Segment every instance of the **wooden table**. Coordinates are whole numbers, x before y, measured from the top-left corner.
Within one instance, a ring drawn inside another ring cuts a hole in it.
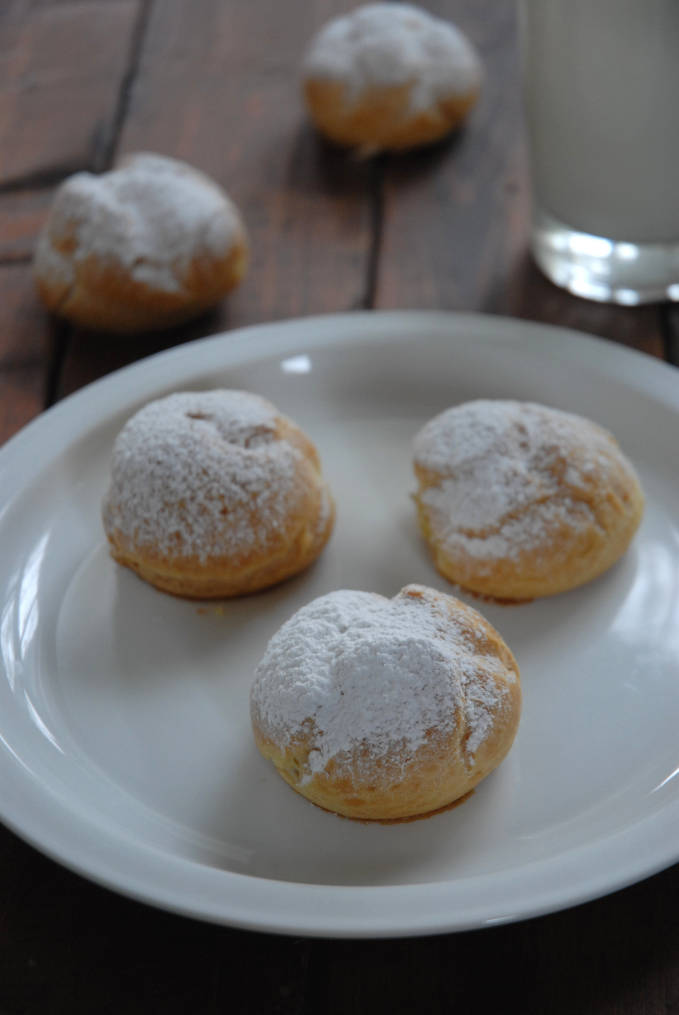
[[[166,347],[253,322],[358,308],[427,308],[482,311],[571,326],[678,364],[679,316],[669,305],[626,309],[581,301],[555,288],[538,273],[526,254],[528,192],[517,74],[514,5],[496,0],[434,0],[428,7],[457,21],[477,44],[487,67],[486,91],[467,128],[450,142],[419,153],[361,162],[322,143],[309,128],[299,102],[296,73],[305,41],[328,17],[350,5],[328,0],[5,0],[0,12],[0,439],[7,439],[48,405],[112,370]],[[46,859],[6,830],[0,830],[0,1014],[109,1012],[294,1012],[502,1010],[510,1003],[524,1012],[664,1015],[679,1012],[679,866],[604,899],[561,913],[500,928],[415,940],[344,942],[284,938],[215,927],[154,910],[101,889]],[[218,310],[179,330],[125,339],[95,335],[48,319],[35,298],[30,265],[33,247],[57,183],[77,169],[104,170],[122,153],[143,148],[186,159],[224,184],[243,211],[252,239],[253,261],[247,280]]]

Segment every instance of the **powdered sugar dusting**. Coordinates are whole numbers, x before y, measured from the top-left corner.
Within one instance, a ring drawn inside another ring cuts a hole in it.
[[[207,177],[180,161],[154,154],[140,153],[129,157],[116,169],[97,176],[84,172],[73,175],[59,189],[38,253],[41,263],[52,246],[49,270],[72,274],[71,262],[76,264],[94,255],[103,262],[114,262],[137,281],[161,292],[174,293],[181,291],[189,265],[202,254],[224,257],[244,230],[236,208],[222,189]],[[67,235],[70,241],[63,253],[63,240]]]
[[[441,595],[417,586],[408,586],[392,600],[367,592],[338,590],[305,605],[274,635],[257,669],[251,696],[253,718],[260,729],[276,743],[286,745],[313,727],[314,743],[302,781],[323,770],[332,758],[339,765],[358,747],[371,759],[399,757],[406,762],[435,729],[446,737],[459,725],[464,724],[463,751],[468,764],[492,729],[506,694],[500,675],[510,682],[516,678],[494,656],[484,655],[466,630],[435,605]]]
[[[492,560],[515,557],[524,550],[540,546],[557,525],[576,528],[597,523],[591,502],[594,483],[605,486],[621,456],[609,433],[580,417],[531,403],[496,400],[476,400],[450,409],[430,421],[415,438],[415,465],[424,486],[418,495],[421,506],[429,512],[432,528],[449,551],[461,547],[467,554]]]
[[[313,40],[305,59],[303,71],[306,76],[341,81],[349,87],[351,99],[355,99],[367,89],[411,84],[410,99],[411,111],[426,109],[446,97],[467,95],[479,86],[481,77],[480,61],[472,45],[454,25],[434,17],[418,7],[404,3],[375,3],[363,6],[353,12],[330,21]]]
[[[264,399],[243,391],[220,390],[207,392],[181,392],[150,403],[128,421],[115,442],[110,486],[103,509],[106,530],[117,531],[130,546],[157,549],[161,555],[196,557],[203,562],[210,554],[235,558],[266,545],[283,526],[295,496],[298,464],[302,453],[288,441],[277,439],[277,409]]]

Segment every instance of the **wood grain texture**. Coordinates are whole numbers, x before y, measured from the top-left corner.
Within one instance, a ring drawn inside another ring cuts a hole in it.
[[[663,310],[662,324],[667,360],[674,365],[679,367],[679,306],[668,304]]]
[[[0,264],[16,262],[27,262],[31,260],[37,237],[45,221],[53,196],[52,188],[24,190],[12,193],[0,193]]]
[[[306,41],[322,22],[343,6],[335,0],[289,0],[284,4],[245,5],[236,0],[201,0],[201,18],[195,18],[193,7],[182,0],[164,0],[151,7],[117,153],[148,149],[182,159],[213,176],[228,192],[242,211],[251,240],[251,264],[244,283],[212,312],[185,328],[123,343],[77,330],[65,361],[60,394],[69,393],[82,383],[158,348],[244,324],[365,306],[367,266],[371,253],[373,168],[323,143],[308,124],[299,93],[299,65]]]
[[[109,3],[77,2],[38,5],[17,0],[10,0],[0,11],[0,186],[12,186],[22,182],[52,181],[77,170],[90,168],[98,148],[105,140],[116,111],[126,66],[127,52],[139,11],[139,0],[118,0]]]
[[[42,310],[36,298],[30,264],[0,265],[0,441],[6,440],[43,409],[55,345],[54,327]]]
[[[314,942],[310,963],[309,1010],[336,1012],[490,1012],[511,1011],[539,1015],[619,1015],[624,1012],[642,1012],[651,1015],[674,1011],[679,995],[674,968],[679,937],[673,915],[679,879],[676,869],[621,893],[547,917],[505,927],[419,940],[351,942]]]
[[[434,938],[399,941],[353,942],[314,942],[310,960],[309,1011],[412,1012],[515,1012],[557,1015],[617,1015],[643,1012],[647,1015],[676,1012],[679,999],[676,965],[679,935],[675,917],[676,892],[679,887],[679,872],[676,868],[631,889],[561,913],[508,926]]]
[[[227,1011],[233,1015],[301,1011],[300,999],[304,996],[309,942],[299,939],[241,932],[174,916],[129,900],[90,883],[41,856],[10,833],[0,828],[0,870],[13,872],[0,901],[0,1011],[5,1015],[115,1015],[160,1015],[165,1012],[210,1015]]]
[[[383,223],[376,305],[383,307],[409,306],[451,309],[481,307],[505,262],[509,212],[515,205],[506,199],[508,187],[517,185],[515,163],[520,153],[519,105],[513,5],[455,0],[440,0],[430,9],[456,22],[479,49],[486,73],[479,103],[462,128],[442,144],[387,158],[384,169]]]
[[[484,930],[415,939],[351,941],[312,940],[238,931],[197,922],[146,907],[91,884],[36,853],[7,831],[0,830],[0,868],[13,871],[0,903],[0,1010],[9,1013],[88,1015],[93,1011],[137,1015],[190,1012],[194,1015],[284,1013],[343,1015],[350,1012],[391,1015],[419,1011],[436,1014],[517,1010],[524,1015],[675,1015],[679,1007],[679,927],[676,916],[679,869],[675,868],[614,895],[557,914]]]
[[[222,309],[224,323],[235,324],[327,310],[349,309],[362,301],[366,253],[370,240],[368,169],[320,143],[308,125],[299,94],[299,66],[306,41],[319,24],[343,5],[327,0],[297,0],[260,6],[258,15],[237,0],[203,0],[200,19],[195,18],[190,4],[168,0],[153,9],[119,149],[125,152],[145,147],[184,159],[210,174],[227,189],[242,211],[251,236],[252,262],[247,280]]]

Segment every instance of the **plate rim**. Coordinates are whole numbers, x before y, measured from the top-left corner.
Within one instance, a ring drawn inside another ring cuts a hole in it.
[[[640,350],[568,327],[501,315],[468,312],[415,310],[367,310],[293,317],[247,325],[219,332],[153,353],[84,385],[40,413],[0,446],[0,459],[11,453],[26,440],[31,439],[34,429],[44,425],[45,419],[60,425],[64,415],[71,412],[73,404],[94,404],[97,397],[130,378],[143,379],[146,383],[136,385],[139,393],[147,386],[151,373],[174,363],[184,362],[193,368],[195,356],[207,357],[225,342],[232,345],[230,353],[237,356],[229,365],[233,366],[259,358],[248,355],[250,343],[255,342],[257,334],[279,331],[281,345],[288,332],[300,329],[305,341],[318,348],[332,344],[326,329],[357,323],[367,331],[360,340],[390,342],[381,332],[386,326],[393,328],[396,334],[409,332],[418,321],[443,328],[455,321],[455,327],[481,325],[499,331],[493,340],[506,341],[524,331],[526,336],[542,334],[553,347],[552,352],[569,360],[584,356],[590,366],[608,374],[607,357],[612,356],[618,373],[633,386],[674,409],[679,409],[679,392],[675,388],[676,379],[672,376],[679,368]]]
[[[107,868],[100,845],[93,856],[69,842],[68,832],[56,833],[65,806],[44,786],[37,783],[3,738],[0,721],[0,781],[6,791],[0,801],[0,819],[21,838],[62,865],[95,882],[142,902],[185,915],[248,930],[336,937],[390,937],[453,932],[521,920],[578,905],[649,877],[679,860],[679,847],[669,848],[679,829],[679,806],[666,807],[652,816],[658,827],[667,825],[666,849],[656,849],[650,861],[616,871],[603,878],[596,865],[617,852],[627,853],[651,816],[568,851],[567,870],[580,853],[596,860],[576,892],[563,887],[567,879],[536,891],[535,886],[554,864],[554,857],[531,864],[532,904],[521,906],[479,904],[460,913],[441,908],[442,898],[461,882],[448,880],[400,885],[338,886],[279,881],[212,868],[162,851],[119,832]],[[407,338],[418,326],[430,329],[429,342],[450,329],[453,343],[465,325],[485,329],[489,345],[518,337],[529,345],[538,338],[570,362],[574,357],[679,412],[676,368],[645,353],[564,327],[493,315],[440,311],[398,310],[316,315],[252,325],[218,333],[153,354],[88,384],[39,415],[0,448],[0,476],[18,466],[25,452],[49,427],[51,453],[35,456],[31,466],[35,474],[65,446],[132,402],[153,396],[174,373],[176,386],[183,363],[189,368],[187,380],[209,373],[211,360],[221,355],[220,368],[259,362],[276,355],[293,355],[299,345],[306,351],[357,342],[385,342]],[[115,869],[114,857],[129,863],[130,856],[140,858],[147,875],[162,868],[174,890]],[[191,883],[199,887],[198,898],[174,887],[175,875],[191,867]],[[90,832],[102,826],[69,803],[69,807]],[[206,888],[205,877],[226,887],[226,897],[215,898]],[[17,492],[4,485],[0,497],[0,516]],[[295,914],[287,906],[304,895],[305,914]],[[464,879],[473,897],[474,882],[488,882],[489,874]],[[413,913],[413,901],[427,899],[430,908]],[[517,887],[526,880],[523,867],[511,875]],[[258,348],[257,334],[273,336],[265,349]],[[389,912],[389,900],[397,902],[401,918]],[[245,885],[246,901],[256,900],[249,912],[241,897]],[[323,900],[335,906],[330,912],[317,904]],[[260,901],[266,887],[268,906]]]

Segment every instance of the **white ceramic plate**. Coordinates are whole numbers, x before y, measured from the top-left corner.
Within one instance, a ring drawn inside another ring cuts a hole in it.
[[[1,670],[0,683],[0,817],[29,841],[80,873],[137,898],[180,912],[232,925],[293,933],[346,936],[419,934],[483,926],[559,909],[629,884],[674,862],[679,856],[679,373],[648,357],[559,329],[490,317],[416,313],[357,314],[303,320],[233,332],[161,354],[92,385],[39,418],[0,451]],[[649,499],[643,526],[626,558],[595,583],[571,593],[521,606],[480,606],[513,648],[523,673],[524,710],[518,739],[506,761],[461,807],[427,820],[395,826],[355,824],[318,810],[288,789],[252,746],[247,701],[254,667],[270,635],[293,611],[313,597],[342,586],[392,594],[412,580],[444,588],[417,534],[411,503],[410,440],[423,421],[453,403],[480,396],[536,400],[595,418],[613,430],[639,469]],[[320,561],[303,576],[255,598],[203,606],[162,595],[108,558],[98,514],[113,441],[124,420],[143,403],[172,389],[235,386],[261,392],[304,425],[318,445],[339,506],[336,532]]]

